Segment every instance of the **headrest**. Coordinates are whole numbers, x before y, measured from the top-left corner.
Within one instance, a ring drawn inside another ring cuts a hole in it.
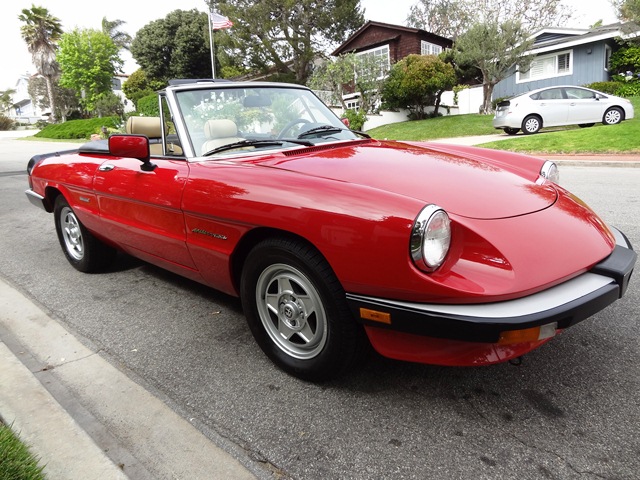
[[[219,119],[217,120],[208,120],[205,124],[204,129],[205,135],[207,139],[214,139],[230,137],[237,137],[237,125],[233,121],[226,119]]]
[[[162,135],[162,130],[161,119],[158,117],[150,117],[132,116],[128,118],[126,126],[126,132],[130,134],[136,134],[145,135],[150,138],[160,138]]]

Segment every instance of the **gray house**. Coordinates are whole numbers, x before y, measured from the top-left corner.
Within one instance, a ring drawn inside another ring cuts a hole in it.
[[[521,71],[517,68],[506,78],[496,85],[493,92],[493,98],[506,98],[539,88],[557,85],[583,85],[591,83],[610,80],[609,60],[613,51],[619,46],[615,39],[628,39],[640,36],[640,27],[632,22],[607,25],[591,29],[574,29],[548,28],[541,30],[533,35],[534,41],[533,48],[527,53],[536,55],[528,71]]]

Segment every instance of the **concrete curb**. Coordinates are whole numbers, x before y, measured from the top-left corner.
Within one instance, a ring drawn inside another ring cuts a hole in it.
[[[254,479],[254,475],[235,458],[217,446],[183,418],[92,350],[88,348],[24,296],[0,279],[0,415],[5,423],[10,424],[31,447],[33,453],[40,458],[49,479],[156,479],[161,478]]]

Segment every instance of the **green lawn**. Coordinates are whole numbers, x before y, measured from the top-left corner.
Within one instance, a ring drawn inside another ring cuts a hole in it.
[[[510,139],[482,144],[483,147],[522,152],[535,153],[640,153],[640,97],[631,98],[636,114],[635,118],[614,126],[606,126],[599,124],[593,127],[584,129],[574,126],[543,129],[539,134],[526,136],[520,133]],[[443,138],[495,134],[500,132],[492,127],[492,115],[469,114],[434,118],[420,121],[405,122],[381,126],[366,132],[375,138],[384,139],[422,141]]]
[[[11,430],[8,426],[0,423],[0,480],[43,480],[44,476],[42,472],[43,467],[39,466],[35,457],[30,453],[28,449]]]
[[[441,138],[495,134],[497,130],[492,127],[492,115],[466,114],[439,117],[415,121],[409,121],[385,125],[367,131],[373,138],[395,140],[423,141]]]

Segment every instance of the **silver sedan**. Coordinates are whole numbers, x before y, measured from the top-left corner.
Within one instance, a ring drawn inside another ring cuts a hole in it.
[[[634,117],[634,108],[629,100],[583,87],[571,86],[555,86],[535,90],[512,98],[499,103],[493,121],[493,126],[497,129],[503,129],[508,135],[514,135],[522,130],[524,134],[533,134],[538,132],[541,128],[546,127],[577,124],[581,127],[589,127],[599,122],[609,126]]]

